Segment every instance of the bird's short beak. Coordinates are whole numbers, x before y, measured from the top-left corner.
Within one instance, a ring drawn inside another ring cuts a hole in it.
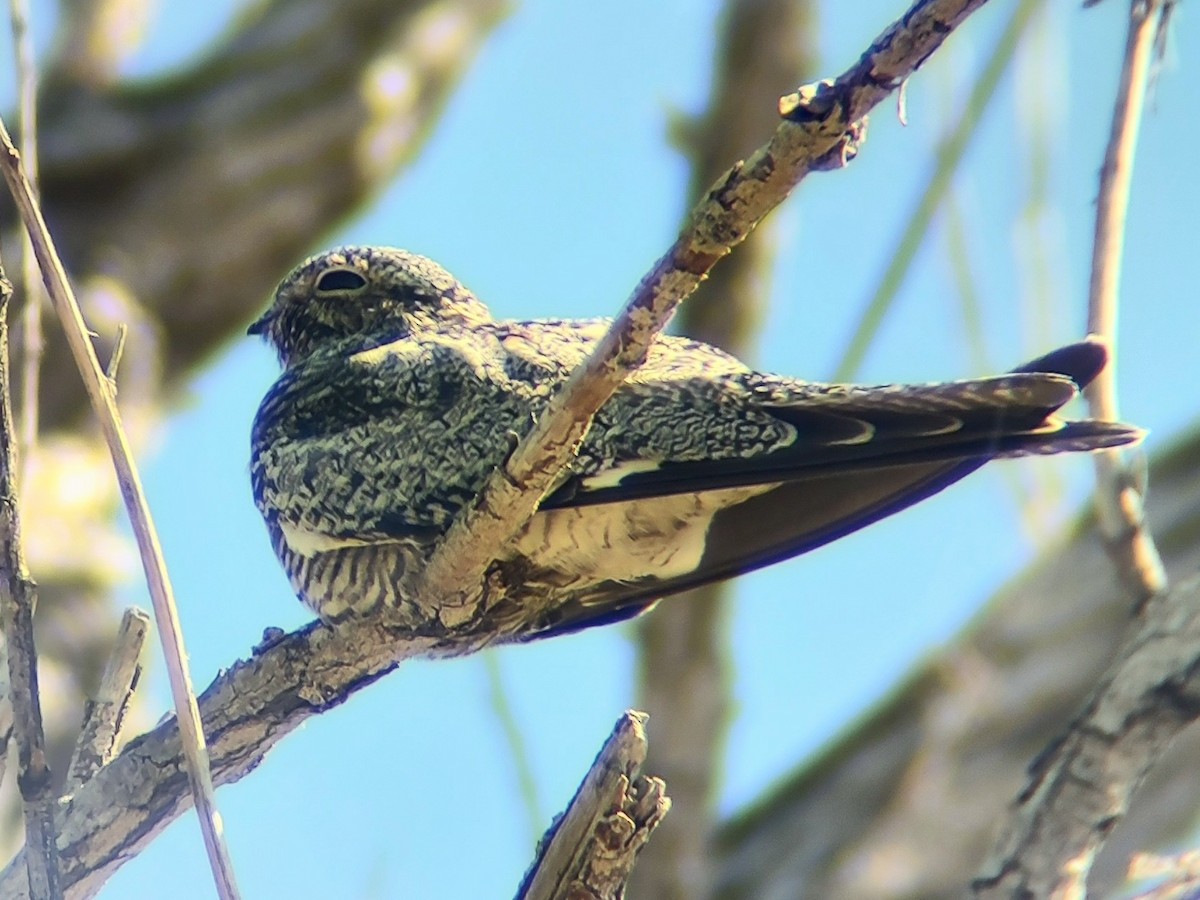
[[[250,325],[247,330],[247,335],[256,336],[265,334],[270,325],[272,317],[272,312],[270,309]]]

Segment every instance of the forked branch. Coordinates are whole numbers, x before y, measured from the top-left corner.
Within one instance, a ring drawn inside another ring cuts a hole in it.
[[[497,470],[472,504],[454,523],[435,555],[411,587],[413,595],[435,598],[447,628],[471,618],[473,598],[489,564],[529,518],[581,441],[595,412],[645,359],[653,340],[669,321],[677,306],[692,293],[714,265],[739,243],[812,171],[840,167],[853,157],[864,135],[866,113],[901,85],[984,0],[921,0],[877,39],[853,67],[834,80],[807,86],[780,100],[781,120],[769,141],[718,179],[700,200],[673,245],[641,282],[589,359],[575,371],[503,467]]]
[[[467,598],[492,559],[532,512],[586,430],[590,417],[640,362],[678,304],[698,285],[714,264],[737,244],[810,172],[845,165],[863,139],[865,115],[904,82],[984,0],[921,0],[885,31],[850,69],[834,80],[803,88],[780,101],[781,121],[771,139],[712,186],[691,215],[683,233],[642,282],[593,356],[575,373],[507,463],[449,534],[416,588],[444,609],[448,626],[471,614]],[[401,636],[369,623],[332,629],[316,624],[273,640],[217,678],[199,701],[207,732],[214,737],[210,748],[214,783],[225,783],[246,775],[278,740],[305,719],[337,705],[406,659],[439,654],[432,641]],[[88,896],[125,860],[142,848],[189,804],[191,797],[182,788],[179,732],[173,720],[137,740],[68,799],[62,814],[60,847],[66,847],[63,877],[70,897]],[[12,864],[0,876],[0,896],[25,897],[23,872]],[[112,797],[141,797],[137,806],[114,806]]]

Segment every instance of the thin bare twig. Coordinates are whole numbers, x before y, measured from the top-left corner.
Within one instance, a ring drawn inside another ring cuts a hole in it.
[[[33,461],[39,428],[39,396],[40,368],[44,347],[42,318],[43,290],[30,238],[23,234],[21,261],[22,284],[25,302],[22,314],[22,372],[20,414],[20,460],[27,470]],[[27,0],[10,0],[10,18],[17,77],[19,129],[26,171],[34,196],[38,193],[38,148],[37,115],[38,77],[34,54],[32,30]]]
[[[33,630],[33,614],[36,603],[35,585],[29,577],[22,550],[15,476],[18,458],[11,408],[8,357],[7,311],[13,290],[0,269],[0,569],[0,600],[4,633],[7,643],[10,699],[19,761],[18,782],[23,803],[27,851],[24,857],[32,900],[60,900],[62,896],[55,818],[57,800],[46,754]]]
[[[1122,69],[1110,136],[1101,173],[1093,251],[1088,310],[1088,332],[1104,337],[1110,348],[1110,363],[1085,391],[1092,417],[1115,420],[1118,414],[1117,391],[1117,322],[1125,227],[1136,146],[1150,70],[1164,8],[1163,0],[1133,0]],[[1141,605],[1166,588],[1167,582],[1161,558],[1145,525],[1141,487],[1119,451],[1105,451],[1095,455],[1097,478],[1095,505],[1099,526],[1122,579]]]
[[[553,824],[539,846],[538,853],[517,894],[518,900],[555,900],[572,897],[606,899],[624,897],[624,888],[637,854],[671,807],[661,779],[640,775],[646,753],[645,714],[628,710],[619,720],[565,812]]]
[[[0,166],[32,241],[47,289],[64,328],[69,344],[109,448],[139,549],[153,603],[177,716],[180,722],[189,778],[216,887],[223,900],[234,900],[239,896],[216,805],[204,736],[188,670],[177,610],[157,535],[115,401],[113,389],[97,359],[82,316],[23,169],[19,155],[4,124],[0,120]]]
[[[1200,617],[1194,613],[1200,579],[1168,591],[1164,566],[1145,523],[1141,489],[1118,453],[1097,453],[1096,522],[1124,583],[1133,590],[1144,613],[1143,627],[1128,642],[1072,726],[1033,763],[1030,785],[1021,793],[1013,819],[974,887],[977,896],[1083,896],[1094,857],[1127,809],[1130,797],[1172,738],[1200,715],[1194,681],[1200,649]],[[1163,6],[1161,0],[1133,0],[1112,129],[1101,174],[1089,296],[1088,331],[1105,339],[1112,350],[1112,361],[1086,391],[1093,417],[1117,417],[1115,354],[1120,270],[1135,148],[1148,76]]]
[[[811,171],[843,166],[852,157],[864,135],[863,120],[870,110],[898,88],[984,0],[921,0],[882,34],[853,67],[834,80],[805,87],[779,101],[782,120],[768,143],[731,169],[708,190],[674,244],[645,277],[588,360],[575,371],[510,457],[453,525],[428,564],[405,589],[413,594],[435,599],[443,625],[450,629],[472,618],[487,566],[530,517],[586,432],[592,416],[645,357],[653,341],[677,307],[707,275],[711,268],[754,229]]]
[[[64,792],[69,793],[84,783],[113,758],[119,743],[122,725],[141,672],[140,658],[150,620],[148,614],[138,608],[129,608],[124,613],[116,640],[95,696],[86,706],[83,725],[68,770]]]

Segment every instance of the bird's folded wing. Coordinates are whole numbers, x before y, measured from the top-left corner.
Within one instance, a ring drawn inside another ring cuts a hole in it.
[[[865,482],[880,479],[879,470],[976,461],[970,468],[987,459],[1097,449],[1128,444],[1142,435],[1138,429],[1123,424],[1092,421],[1066,422],[1055,415],[1104,364],[1103,345],[1086,342],[1065,347],[1008,375],[949,383],[868,387],[805,385],[789,394],[791,381],[751,375],[746,380],[758,413],[765,412],[794,429],[792,440],[765,453],[702,459],[627,460],[570,479],[541,503],[544,510],[777,483],[804,482],[852,474]]]
[[[795,445],[776,452],[777,459],[675,464],[569,483],[542,508],[607,502],[744,483],[764,478],[763,467],[777,466],[778,485],[716,513],[707,532],[703,556],[692,570],[682,575],[603,584],[550,610],[534,637],[546,637],[634,616],[662,597],[740,574],[807,552],[884,518],[946,488],[996,456],[1093,449],[1130,443],[1143,435],[1136,427],[1100,422],[1061,423],[1052,414],[1102,369],[1107,357],[1103,344],[1087,341],[1065,347],[1020,368],[1010,376],[941,385],[867,389],[839,389],[778,410],[802,431]]]
[[[1060,350],[1007,376],[948,384],[862,388],[831,387],[734,372],[736,404],[719,394],[693,401],[720,404],[726,423],[746,412],[781,424],[771,450],[761,453],[675,454],[659,432],[670,427],[656,418],[678,401],[678,383],[645,381],[612,401],[626,406],[619,424],[601,414],[571,474],[540,505],[548,510],[774,483],[799,485],[783,493],[772,491],[769,512],[762,499],[741,505],[770,520],[783,516],[787,520],[760,530],[759,547],[743,547],[710,567],[716,578],[801,552],[929,496],[993,457],[1127,444],[1139,432],[1126,426],[1092,422],[1060,423],[1052,414],[1104,366],[1104,346],[1083,342]],[[528,415],[519,404],[453,420],[362,399],[340,402],[341,415],[320,418],[332,431],[316,428],[304,439],[264,451],[263,470],[278,476],[264,487],[283,525],[325,547],[396,541],[434,542],[509,452],[513,438],[528,426]],[[655,416],[637,417],[638,405],[658,405]]]

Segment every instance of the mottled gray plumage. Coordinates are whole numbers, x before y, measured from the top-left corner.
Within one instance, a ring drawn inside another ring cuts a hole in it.
[[[1064,423],[1052,415],[1105,365],[1105,348],[1097,343],[1072,344],[1008,376],[940,384],[866,387],[817,384],[752,371],[725,352],[678,337],[662,337],[646,362],[601,409],[575,460],[489,576],[478,616],[451,631],[405,585],[461,508],[470,501],[608,326],[603,320],[494,321],[478,299],[433,261],[394,248],[346,247],[307,260],[283,281],[268,312],[250,328],[275,346],[285,370],[261,404],[252,434],[252,489],[276,550],[300,598],[326,619],[378,612],[403,629],[465,641],[527,639],[626,618],[667,594],[793,556],[852,531],[938,491],[993,457],[1101,448],[1129,443],[1140,433],[1127,426],[1089,421]]]

